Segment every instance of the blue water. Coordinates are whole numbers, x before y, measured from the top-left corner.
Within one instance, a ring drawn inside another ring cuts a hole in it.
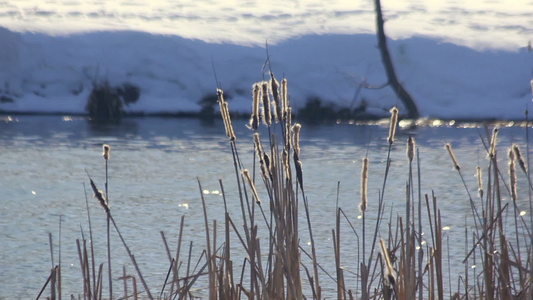
[[[87,172],[102,190],[105,174],[102,146],[105,142],[112,147],[108,168],[109,178],[109,200],[113,214],[126,241],[134,254],[153,293],[157,293],[164,280],[169,264],[160,233],[164,231],[172,251],[176,249],[181,215],[185,215],[184,245],[194,241],[193,256],[198,258],[205,242],[201,193],[206,199],[209,218],[223,223],[223,205],[219,178],[223,181],[230,212],[239,223],[240,209],[230,148],[221,121],[205,122],[195,119],[149,118],[127,118],[117,125],[95,126],[84,118],[52,116],[3,116],[0,120],[0,261],[0,298],[35,298],[46,279],[52,266],[48,234],[53,233],[54,265],[59,261],[59,221],[61,217],[61,261],[63,268],[63,296],[82,293],[81,277],[75,239],[89,238],[85,197],[87,196],[93,225],[97,263],[105,263],[105,215],[89,189]],[[306,194],[309,200],[319,260],[329,272],[334,272],[331,233],[333,228],[337,201],[357,227],[361,225],[358,214],[361,161],[366,154],[370,159],[369,192],[369,212],[376,211],[377,196],[382,184],[387,150],[388,122],[370,125],[352,125],[346,124],[314,126],[302,125],[301,148]],[[420,153],[423,194],[435,191],[442,213],[443,225],[451,228],[444,232],[451,248],[447,249],[452,257],[464,255],[464,232],[465,216],[470,216],[468,197],[444,147],[447,141],[453,146],[471,195],[477,194],[475,171],[478,163],[486,169],[488,163],[479,135],[485,136],[484,128],[426,127],[399,129],[391,155],[392,163],[385,193],[386,216],[403,213],[408,168],[405,153],[405,143],[409,135],[415,136]],[[244,167],[252,169],[252,132],[245,127],[246,120],[234,120],[238,148]],[[501,127],[498,146],[502,166],[506,166],[506,152],[511,143],[519,143],[525,154],[525,129],[518,127]],[[112,236],[114,273],[116,278],[122,276],[122,265],[128,266],[128,272],[134,275],[134,270],[116,234]],[[347,227],[343,231],[343,263],[347,270],[355,270],[357,258],[354,252],[355,239]],[[529,203],[525,178],[519,173],[519,205],[529,217]],[[454,275],[463,272],[464,266],[456,259],[451,266]],[[322,275],[325,294],[336,287]],[[302,222],[301,243],[304,247],[309,241]],[[122,282],[114,280],[115,291],[120,294]],[[264,186],[258,185],[259,193],[266,199]],[[197,177],[202,185],[202,192],[198,186]],[[353,284],[356,279],[346,275]],[[243,260],[236,254],[235,261]]]

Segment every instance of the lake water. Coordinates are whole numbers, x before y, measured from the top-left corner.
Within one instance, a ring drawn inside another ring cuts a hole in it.
[[[87,194],[93,226],[97,263],[105,263],[105,214],[90,192],[86,170],[102,190],[105,176],[102,143],[111,145],[111,157],[109,161],[109,200],[114,217],[125,239],[136,258],[153,294],[158,294],[167,272],[169,263],[160,234],[164,230],[171,249],[176,249],[181,215],[185,215],[184,245],[194,241],[193,257],[197,258],[205,242],[202,207],[197,177],[201,180],[203,194],[207,203],[209,219],[223,223],[223,205],[218,178],[223,180],[230,213],[239,222],[240,211],[231,152],[221,121],[205,122],[195,119],[149,118],[126,118],[119,125],[95,126],[83,118],[52,116],[1,116],[0,125],[0,298],[35,298],[46,279],[52,266],[47,233],[52,233],[54,242],[54,265],[59,261],[59,220],[61,215],[61,262],[63,266],[63,296],[82,293],[81,275],[75,241],[83,234],[88,237],[85,195]],[[339,203],[356,227],[361,226],[358,210],[361,161],[367,153],[370,161],[369,192],[369,211],[376,210],[377,193],[381,188],[387,152],[388,121],[369,125],[338,124],[317,126],[302,125],[301,146],[306,194],[309,199],[315,239],[320,263],[334,275],[334,260],[331,234],[334,224],[338,182],[340,182]],[[456,275],[463,271],[465,216],[471,217],[468,197],[444,147],[446,141],[452,144],[471,193],[476,196],[477,187],[475,175],[477,162],[486,169],[488,163],[479,135],[485,136],[485,129],[467,124],[461,128],[454,126],[429,126],[399,129],[391,155],[392,163],[385,196],[386,205],[385,216],[403,214],[408,167],[405,155],[405,144],[409,135],[415,136],[421,157],[422,193],[430,193],[434,190],[441,208],[446,240],[450,246],[445,250],[453,259],[450,267]],[[498,146],[502,167],[507,165],[506,152],[511,143],[517,143],[526,151],[526,128],[503,126],[500,131]],[[245,120],[233,120],[243,167],[252,168],[252,132],[245,127]],[[128,265],[128,273],[135,273],[117,236],[112,234],[114,274],[117,278],[122,275],[121,265]],[[355,243],[346,227],[343,233],[342,258],[347,270],[356,270]],[[519,173],[518,204],[529,217],[529,201],[525,177]],[[323,275],[321,279],[326,293],[336,286]],[[352,289],[356,281],[352,275],[346,275]],[[308,235],[301,233],[302,245],[308,243]],[[264,186],[258,185],[259,193],[266,198]],[[122,283],[115,280],[115,290],[119,293]],[[506,170],[502,176],[507,180]]]

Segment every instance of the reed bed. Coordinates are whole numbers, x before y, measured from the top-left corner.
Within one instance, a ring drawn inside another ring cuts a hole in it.
[[[253,130],[253,140],[243,142],[254,148],[253,161],[247,163],[240,160],[238,138],[234,132],[229,108],[222,89],[217,89],[218,102],[233,162],[236,185],[232,188],[237,196],[227,199],[223,180],[218,181],[223,195],[224,217],[219,221],[208,215],[200,179],[198,185],[204,215],[205,249],[197,249],[184,243],[185,217],[181,217],[176,251],[172,251],[164,232],[160,232],[168,260],[165,280],[157,287],[148,287],[134,256],[121,234],[108,202],[107,168],[110,146],[104,145],[105,176],[105,192],[99,190],[93,180],[89,177],[91,189],[107,217],[108,227],[118,234],[136,273],[111,268],[109,229],[106,234],[108,250],[106,259],[94,256],[93,234],[87,197],[87,216],[90,232],[89,241],[84,236],[76,242],[80,263],[83,292],[78,295],[70,295],[70,299],[195,299],[199,297],[210,299],[359,299],[532,299],[533,257],[531,207],[519,207],[516,201],[518,180],[521,176],[527,182],[530,202],[533,189],[530,178],[528,156],[522,154],[520,148],[528,145],[497,145],[498,128],[488,129],[480,139],[485,146],[486,163],[471,171],[477,175],[477,186],[469,187],[464,178],[459,158],[453,153],[452,142],[443,144],[450,157],[450,173],[456,172],[465,189],[465,199],[469,201],[471,210],[464,219],[474,221],[474,226],[465,226],[464,237],[467,242],[462,257],[450,257],[445,250],[447,244],[437,193],[422,193],[420,165],[422,156],[412,136],[406,142],[405,214],[386,216],[388,179],[391,166],[391,153],[399,148],[396,136],[399,114],[397,107],[391,109],[389,136],[382,141],[389,147],[383,164],[371,165],[367,155],[362,156],[359,200],[352,201],[354,207],[335,207],[335,226],[331,230],[331,244],[317,244],[313,233],[314,225],[306,192],[305,165],[301,157],[305,149],[300,146],[300,133],[305,128],[293,121],[287,79],[277,80],[270,70],[269,79],[252,84],[252,112],[248,129]],[[36,299],[47,293],[50,299],[61,299],[61,267],[52,263],[50,274]],[[382,188],[376,193],[368,191],[368,180],[374,168],[384,168]],[[454,277],[448,272],[451,259],[464,265],[464,273]],[[501,168],[498,151],[508,146],[508,168]],[[333,261],[318,261],[317,248],[332,252]],[[118,295],[112,286],[113,278],[123,282],[122,294]],[[342,260],[347,252],[356,253],[356,262]],[[229,211],[230,203],[239,203],[239,211]],[[325,289],[335,289],[335,295],[326,295]],[[347,240],[354,247],[342,249]],[[471,189],[478,189],[477,197],[470,194]],[[529,220],[522,212],[529,209]],[[345,213],[358,209],[360,214]],[[236,247],[242,249],[241,253],[233,251]],[[357,267],[345,268],[349,264]]]

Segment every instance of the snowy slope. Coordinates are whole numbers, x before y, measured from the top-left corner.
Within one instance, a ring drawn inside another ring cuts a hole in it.
[[[12,99],[13,103],[0,103],[0,109],[12,112],[49,112],[82,113],[94,81],[108,80],[113,86],[131,82],[141,88],[140,100],[128,108],[134,112],[156,113],[197,112],[200,108],[198,100],[215,92],[215,81],[212,62],[225,92],[232,96],[229,109],[247,112],[251,105],[251,84],[262,79],[261,69],[266,57],[265,48],[211,43],[178,37],[126,31],[85,33],[65,36],[12,32],[6,29],[0,29],[0,43],[5,46],[0,49],[0,82],[1,94]],[[422,38],[411,38],[389,42],[399,77],[414,97],[423,116],[442,118],[493,118],[520,119],[531,100],[530,80],[533,72],[533,54],[524,48],[517,52],[499,51],[477,51],[469,48]],[[354,100],[355,91],[362,81],[376,86],[384,83],[386,79],[377,49],[375,35],[310,35],[269,46],[272,67],[278,79],[284,76],[288,79],[293,106],[302,107],[308,98],[315,96],[343,107],[354,107],[363,99],[378,111],[385,111],[398,101],[390,88],[375,90],[364,89]]]
[[[252,84],[262,79],[261,68],[266,58],[265,41],[268,39],[272,68],[278,78],[287,77],[293,106],[303,107],[308,98],[316,97],[341,107],[354,107],[366,100],[371,112],[388,114],[387,110],[398,102],[391,88],[375,90],[364,89],[354,97],[360,84],[382,85],[386,80],[376,44],[373,6],[370,0],[294,0],[290,1],[190,0],[179,1],[163,0],[88,1],[76,0],[60,1],[9,0],[0,2],[0,110],[11,112],[84,113],[87,99],[94,82],[108,80],[111,85],[134,84],[142,90],[139,101],[126,109],[133,112],[157,113],[199,112],[199,100],[215,93],[214,64],[219,80],[227,95],[231,95],[230,110],[249,112]],[[530,81],[533,77],[533,53],[530,48],[533,41],[533,2],[527,0],[461,1],[435,0],[382,1],[390,49],[400,79],[416,101],[422,116],[440,118],[474,118],[521,119],[531,100]]]

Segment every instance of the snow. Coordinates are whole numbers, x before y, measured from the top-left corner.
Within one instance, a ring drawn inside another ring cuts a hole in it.
[[[356,107],[363,99],[368,103],[370,111],[387,115],[390,107],[399,103],[391,88],[364,89],[355,97],[358,86],[363,82],[373,85],[382,85],[386,78],[379,54],[374,29],[373,9],[370,1],[332,1],[326,5],[322,1],[182,1],[178,4],[173,1],[49,1],[42,3],[24,0],[0,3],[0,96],[14,101],[0,101],[0,110],[12,113],[21,112],[77,114],[84,113],[87,99],[94,82],[108,80],[112,86],[130,83],[141,87],[140,101],[125,108],[130,112],[156,113],[198,112],[201,108],[198,102],[204,97],[215,94],[216,84],[213,67],[226,94],[230,96],[230,111],[249,112],[251,105],[251,88],[253,83],[263,79],[261,69],[266,58],[265,41],[268,40],[271,65],[278,79],[284,77],[288,79],[292,104],[297,108],[303,107],[309,97],[317,97],[341,107]],[[532,96],[530,81],[533,76],[533,53],[527,46],[533,39],[533,3],[526,1],[466,1],[412,1],[383,1],[389,45],[398,76],[415,100],[423,117],[449,119],[522,119],[524,110],[529,108]]]

